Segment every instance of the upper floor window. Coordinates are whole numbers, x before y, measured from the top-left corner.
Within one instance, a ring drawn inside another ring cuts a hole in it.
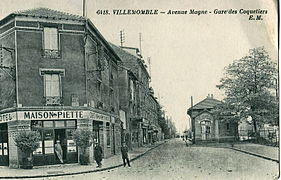
[[[43,31],[44,37],[43,43],[44,41],[43,48],[43,57],[52,58],[59,58],[60,56],[58,36],[58,30],[57,28],[49,27],[44,27]]]
[[[58,50],[58,29],[56,28],[44,27],[44,49],[57,50]]]
[[[44,75],[45,83],[45,96],[48,97],[57,97],[61,96],[60,89],[60,79],[59,74],[46,74]]]
[[[61,76],[65,75],[64,74],[64,70],[43,69],[42,69],[40,69],[40,72],[44,79],[44,94],[46,105],[60,105],[62,102],[62,93]]]

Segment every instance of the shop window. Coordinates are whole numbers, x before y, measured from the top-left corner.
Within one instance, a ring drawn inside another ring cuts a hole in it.
[[[73,139],[73,130],[69,129],[68,128],[66,132],[67,134],[67,151],[70,152],[76,152],[76,147],[75,143]]]
[[[31,121],[31,127],[34,128],[42,128],[43,123],[41,122],[43,121]]]
[[[53,121],[44,121],[44,127],[47,128],[45,127],[49,128],[47,127],[53,127]]]
[[[107,122],[106,125],[106,132],[107,142],[107,146],[108,146],[112,145],[110,143],[110,137],[111,139],[110,132],[110,123]]]
[[[43,57],[48,58],[58,58],[60,57],[59,46],[58,29],[56,28],[48,27],[44,27],[43,31],[44,37],[43,42],[44,40],[43,49]]]
[[[55,127],[65,127],[65,121],[60,120],[62,121],[54,121],[55,123]]]
[[[74,120],[68,120],[67,122],[66,120],[67,126],[68,127],[76,127],[76,124]]]
[[[45,150],[45,154],[55,153],[54,152],[54,143],[53,138],[54,140],[53,134],[53,130],[45,130],[44,133],[44,140]]]
[[[38,155],[43,154],[43,148],[42,141],[43,143],[42,135],[42,131],[41,130],[37,132],[41,133],[40,134],[40,137],[39,146],[34,152],[34,154],[40,154]],[[33,121],[36,122],[41,122],[42,125],[42,121]]]

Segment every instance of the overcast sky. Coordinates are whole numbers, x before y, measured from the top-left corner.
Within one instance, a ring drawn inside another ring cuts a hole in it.
[[[277,61],[277,10],[274,0],[180,0],[87,0],[87,15],[107,40],[118,45],[120,44],[119,35],[120,30],[123,29],[125,33],[125,46],[139,47],[139,33],[142,32],[142,49],[145,60],[151,56],[151,73],[152,79],[151,86],[154,88],[156,97],[160,96],[160,102],[164,107],[168,116],[172,118],[180,132],[189,126],[189,119],[186,114],[186,110],[190,107],[190,97],[193,96],[194,104],[202,100],[209,94],[214,94],[214,98],[221,100],[223,97],[223,93],[215,87],[223,76],[223,68],[233,61],[246,55],[249,49],[256,47],[264,46],[274,60]],[[39,7],[45,7],[75,14],[82,15],[82,0],[0,0],[0,19],[14,11]],[[96,10],[107,10],[111,12],[115,9],[158,9],[159,11],[178,10],[207,10],[212,12],[212,14],[204,15],[172,15],[162,14],[153,16],[143,15],[97,15]],[[267,10],[267,14],[263,15],[263,21],[248,21],[249,16],[240,14],[232,15],[217,15],[213,14],[214,9],[260,9]]]

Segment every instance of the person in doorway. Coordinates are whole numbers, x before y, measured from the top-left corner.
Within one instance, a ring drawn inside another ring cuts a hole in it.
[[[57,140],[55,146],[55,151],[57,156],[61,163],[63,163],[63,151],[59,140]]]
[[[95,144],[94,150],[94,154],[95,160],[97,164],[97,167],[101,168],[102,166],[102,162],[101,164],[102,160],[102,152],[103,154],[102,148],[97,141]]]
[[[128,165],[129,168],[130,166],[131,168],[129,159],[128,154],[128,148],[125,142],[123,142],[122,145],[121,150],[123,162],[124,168],[126,165],[126,161]]]

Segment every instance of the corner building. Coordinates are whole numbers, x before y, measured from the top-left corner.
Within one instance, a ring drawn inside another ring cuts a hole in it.
[[[0,165],[9,166],[17,169],[21,164],[21,154],[12,138],[21,130],[38,130],[41,135],[40,147],[33,153],[34,165],[46,165],[60,163],[54,152],[54,145],[57,139],[62,142],[63,158],[66,163],[78,163],[78,149],[74,143],[72,133],[74,129],[87,128],[93,131],[95,140],[101,144],[105,158],[119,152],[121,142],[119,112],[119,103],[117,82],[118,78],[118,68],[119,58],[96,28],[91,21],[83,17],[43,8],[12,13],[0,21],[0,47],[1,53],[0,68]],[[93,146],[89,148],[90,155],[90,161],[94,161]]]

